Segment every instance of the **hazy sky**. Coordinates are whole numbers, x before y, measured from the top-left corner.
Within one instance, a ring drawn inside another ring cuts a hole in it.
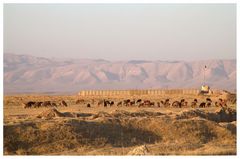
[[[4,4],[4,53],[27,54],[44,57],[77,58],[88,58],[114,60],[185,60],[208,59],[231,59],[236,58],[236,6],[232,4],[168,4],[86,4],[11,4]]]

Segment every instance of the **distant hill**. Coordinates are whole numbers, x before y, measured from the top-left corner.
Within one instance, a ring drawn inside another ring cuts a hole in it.
[[[145,88],[149,89],[160,88],[200,88],[203,81],[203,68],[207,64],[206,81],[210,87],[232,91],[236,90],[236,60],[217,60],[195,61],[147,61],[141,60],[121,61],[113,62],[100,59],[93,60],[87,59],[68,59],[64,60],[43,58],[26,55],[4,54],[4,93],[33,92],[77,92],[82,89],[141,89]]]

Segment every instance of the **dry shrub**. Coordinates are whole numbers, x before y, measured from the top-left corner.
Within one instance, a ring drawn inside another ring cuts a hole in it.
[[[115,117],[121,117],[119,118],[125,117],[129,117],[127,118],[132,117],[154,117],[158,116],[163,115],[162,113],[158,112],[151,112],[143,110],[142,110],[135,112],[129,112],[122,110],[116,110],[110,114],[113,115]]]
[[[176,116],[176,119],[190,119],[196,117],[206,118],[206,114],[203,110],[197,109],[193,110],[189,110],[180,112],[180,114]]]
[[[149,154],[149,150],[146,145],[142,145],[142,146],[137,147],[132,150],[128,152],[128,155],[148,155]]]
[[[236,119],[236,111],[235,109],[227,108],[219,108],[214,112],[212,113],[206,112],[203,110],[197,109],[193,110],[189,110],[181,112],[180,114],[176,116],[176,119],[190,119],[196,117],[198,117],[213,121],[218,122],[228,122],[235,121]]]
[[[153,144],[168,145],[162,150],[158,150],[159,154],[165,151],[175,151],[189,149],[193,150],[212,142],[218,145],[224,144],[231,145],[236,145],[236,134],[232,133],[230,125],[226,126],[219,124],[213,120],[216,117],[210,119],[209,115],[220,116],[218,120],[226,119],[221,116],[221,112],[222,113],[230,115],[233,110],[219,110],[211,114],[198,110],[193,110],[181,113],[176,118],[156,112],[149,112],[143,111],[135,112],[117,111],[110,113],[100,112],[92,116],[92,118],[88,120],[79,120],[82,118],[61,118],[55,119],[55,117],[65,117],[64,113],[59,112],[54,108],[40,114],[41,116],[50,119],[48,120],[39,119],[31,122],[25,122],[12,125],[4,125],[4,154],[16,154],[20,155],[27,154],[40,154],[44,155],[77,149],[81,147],[89,147],[93,149],[98,149],[104,147],[109,147],[116,148],[137,146],[147,144]]]
[[[234,121],[229,123],[223,122],[225,123],[219,123],[221,126],[229,130],[230,132],[231,130],[231,134],[232,132],[235,136],[236,134],[236,124],[237,126],[236,121]]]
[[[78,117],[78,114],[76,113],[65,112],[63,113],[59,112],[56,108],[53,108],[49,109],[45,111],[44,111],[37,116],[37,118],[50,119],[57,117],[70,117],[75,118],[73,117]]]
[[[92,119],[94,119],[104,117],[110,117],[112,116],[108,113],[101,111],[97,113],[98,114],[93,115]]]
[[[130,146],[139,145],[152,142],[159,140],[159,137],[149,131],[123,126],[115,123],[101,122],[89,122],[78,120],[73,120],[73,119],[66,122],[58,122],[55,126],[51,126],[47,128],[41,129],[41,124],[32,123],[27,125],[12,125],[4,126],[4,146],[7,152],[10,152],[10,154],[16,154],[19,149],[29,152],[31,154],[47,154],[59,152],[72,149],[79,147],[87,146],[96,147],[101,147],[107,144],[111,145],[114,147],[125,147]],[[149,141],[145,136],[151,137],[152,140]],[[131,139],[135,138],[134,143]]]
[[[57,110],[56,108],[53,108],[49,109],[43,112],[36,117],[41,118],[50,119],[56,117],[65,117],[65,115]]]

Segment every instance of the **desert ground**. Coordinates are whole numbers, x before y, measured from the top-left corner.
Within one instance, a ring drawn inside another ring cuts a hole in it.
[[[4,155],[236,155],[236,94],[230,96],[226,95],[168,95],[160,96],[102,97],[83,97],[76,95],[50,95],[33,94],[29,95],[4,95]],[[117,103],[127,99],[131,101],[139,99],[152,101],[155,105],[144,105],[140,106],[135,103],[133,105],[123,104],[117,106]],[[38,106],[25,105],[30,101],[34,102],[45,101],[49,101],[56,104],[43,107],[40,103]],[[187,101],[186,105],[179,107],[172,106],[172,102],[183,100]],[[200,103],[206,102],[207,98],[211,99],[211,104],[204,107],[199,107]],[[114,104],[105,105],[99,101],[104,99],[110,101],[114,101]],[[220,105],[216,103],[220,98],[226,101],[225,105]],[[161,101],[166,101],[168,98],[171,104],[168,106],[162,105]],[[196,107],[190,104],[197,98]],[[63,100],[66,102],[67,106],[61,104]]]

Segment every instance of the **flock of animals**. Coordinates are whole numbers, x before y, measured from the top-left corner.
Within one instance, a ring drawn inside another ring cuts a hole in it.
[[[171,108],[169,107],[176,108],[189,107],[189,106],[193,108],[202,108],[214,106],[219,107],[227,107],[227,100],[225,100],[221,98],[217,99],[219,100],[214,102],[209,98],[206,98],[206,100],[201,102],[196,99],[195,99],[191,102],[186,101],[185,99],[181,99],[180,101],[176,100],[172,102],[171,101],[168,97],[167,99],[156,102],[148,100],[144,100],[140,99],[134,100],[127,99],[116,102],[115,102],[112,100],[105,100],[107,99],[100,100],[97,102],[97,106],[99,106],[110,107],[115,105],[119,107],[120,106],[124,106],[128,107],[128,106],[147,107],[156,107]],[[87,107],[90,107],[91,105],[90,103],[82,99],[76,101],[76,104],[86,104],[87,102]],[[90,102],[94,105],[95,103],[94,99]]]
[[[61,101],[57,103],[58,102],[48,101],[40,101],[40,102],[38,101],[34,102],[36,101],[30,101],[26,103],[22,104],[24,105],[24,108],[33,108],[48,107],[53,107],[62,106],[66,106],[67,108],[68,104],[63,100]]]
[[[205,101],[194,99],[190,102],[184,99],[179,100],[175,100],[173,101],[168,98],[163,100],[155,102],[150,100],[136,99],[127,99],[121,100],[116,101],[108,99],[98,99],[100,100],[93,99],[89,100],[83,99],[79,99],[74,102],[74,104],[79,105],[84,105],[87,107],[91,107],[94,105],[106,107],[110,107],[115,106],[120,107],[124,106],[128,107],[132,106],[141,107],[145,107],[174,108],[182,108],[187,107],[198,108],[213,107],[211,106],[220,107],[227,107],[228,100],[220,98],[217,101],[213,102],[211,98],[206,98]],[[62,100],[58,102],[52,101],[42,101],[38,102],[30,101],[26,103],[24,103],[24,108],[30,108],[49,107],[53,107],[64,106],[66,107],[73,104],[71,103],[67,104],[67,102],[63,100]]]

